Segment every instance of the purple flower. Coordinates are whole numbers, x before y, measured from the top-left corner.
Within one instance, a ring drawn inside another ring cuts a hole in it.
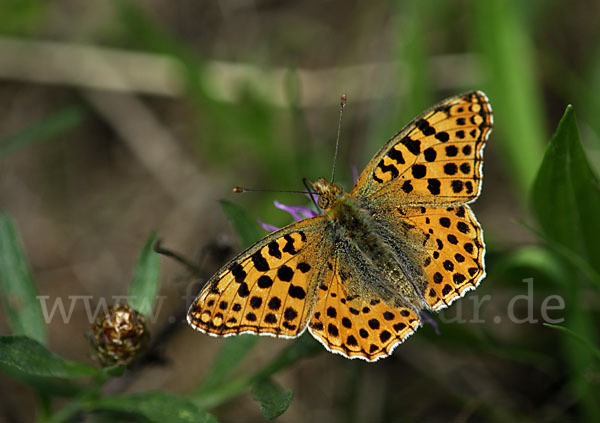
[[[306,207],[300,206],[289,206],[281,203],[277,201],[274,201],[274,206],[288,213],[297,221],[312,217],[318,216],[318,213],[311,209]],[[281,229],[273,225],[268,224],[258,219],[259,225],[268,231],[275,231]]]
[[[433,327],[436,334],[437,335],[441,334],[440,333],[438,324],[424,311],[422,309],[419,314],[422,321],[429,324]]]

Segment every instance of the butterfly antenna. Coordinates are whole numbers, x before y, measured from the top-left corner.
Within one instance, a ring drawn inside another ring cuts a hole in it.
[[[287,193],[288,193],[310,194],[310,191],[292,190],[285,190],[263,189],[257,189],[247,188],[236,186],[232,188],[232,192],[235,193],[256,192],[266,192]]]
[[[346,104],[347,96],[345,93],[341,95],[340,102],[340,112],[338,126],[336,143],[334,156],[332,173],[331,182],[332,183],[334,182],[336,165],[337,158],[339,147],[339,143],[341,131],[341,125],[342,121],[343,111]]]
[[[315,195],[314,191],[313,191],[309,180],[307,179],[309,178],[304,177],[303,180],[303,182],[308,192],[307,193],[310,197],[317,210],[320,210],[320,206],[319,208],[318,203],[315,199]]]

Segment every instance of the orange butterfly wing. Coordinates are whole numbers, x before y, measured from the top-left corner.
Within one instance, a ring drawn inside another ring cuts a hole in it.
[[[483,149],[492,127],[493,119],[491,107],[485,94],[480,91],[474,91],[448,98],[421,114],[387,142],[371,160],[361,174],[350,194],[375,207],[428,205],[447,206],[467,203],[474,200],[479,194],[481,188]]]
[[[476,288],[485,276],[483,232],[472,211],[468,205],[445,208],[422,207],[405,209],[395,209],[394,214],[418,230],[428,235],[425,247],[426,254],[425,260],[422,264],[426,280],[426,285],[423,292],[425,300],[432,310],[437,311],[446,307],[469,291]]]
[[[348,291],[348,286],[360,284],[360,278],[368,279],[372,276],[351,263],[351,259],[339,254],[328,261],[328,270],[319,286],[318,299],[309,327],[309,332],[330,351],[342,355],[347,358],[359,358],[368,361],[374,361],[391,354],[395,347],[401,343],[417,329],[421,323],[417,314],[410,305],[391,306],[375,296],[368,294],[366,290],[360,295],[353,295]],[[365,283],[378,283],[374,280]]]
[[[280,337],[296,337],[305,329],[313,310],[316,299],[316,282],[323,270],[322,258],[331,244],[326,242],[326,220],[322,215],[297,222],[271,234],[240,254],[223,267],[208,282],[192,304],[188,312],[188,322],[193,328],[210,335],[225,336],[243,333],[250,333]]]

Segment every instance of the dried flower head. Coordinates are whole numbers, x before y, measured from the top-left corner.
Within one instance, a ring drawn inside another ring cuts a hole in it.
[[[145,320],[143,316],[127,305],[121,304],[108,307],[107,313],[100,315],[92,325],[92,333],[90,337],[90,341],[94,352],[94,356],[100,363],[104,367],[119,365],[129,365],[144,352],[147,346],[149,337],[145,325]]]

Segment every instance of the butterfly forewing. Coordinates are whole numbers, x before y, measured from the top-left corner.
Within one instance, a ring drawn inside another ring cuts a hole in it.
[[[355,184],[352,195],[362,199],[368,204],[376,206],[399,205],[425,205],[448,206],[467,203],[475,199],[479,194],[482,175],[481,164],[484,144],[490,133],[493,121],[492,112],[487,97],[481,91],[474,91],[447,99],[417,117],[384,145],[368,164]]]
[[[325,249],[328,245],[324,236],[326,224],[324,216],[320,216],[294,223],[270,235],[239,255],[225,266],[207,283],[190,308],[188,314],[188,321],[192,327],[206,333],[219,336],[243,333],[253,333],[284,337],[295,337],[305,329],[316,300],[315,282],[319,274],[321,257],[325,255]]]

